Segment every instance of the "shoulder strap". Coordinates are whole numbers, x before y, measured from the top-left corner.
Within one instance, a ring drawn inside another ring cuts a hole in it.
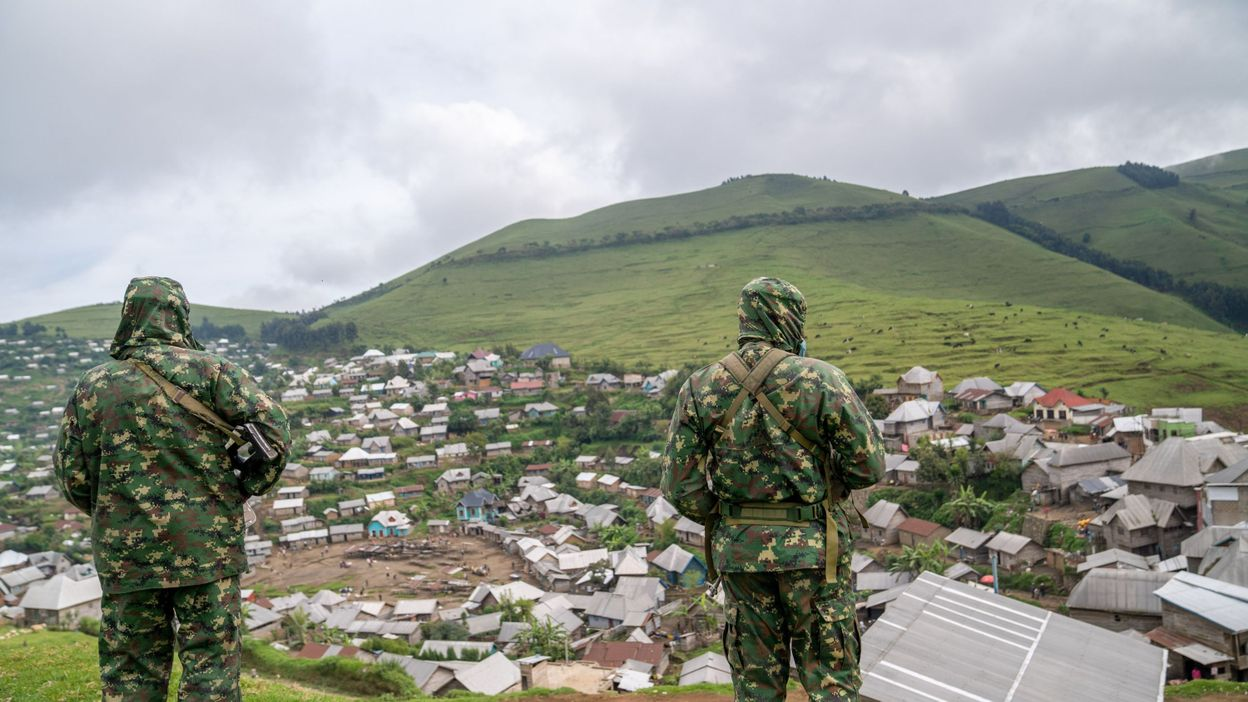
[[[239,445],[246,443],[226,421],[185,390],[172,384],[169,380],[148,365],[133,359],[128,359],[131,363],[156,383],[168,397],[191,413],[225,434]]]
[[[773,346],[764,355],[754,367],[748,371],[739,354],[735,352],[722,359],[721,363],[734,379],[742,385],[742,389],[721,419],[718,425],[720,433],[727,431],[746,396],[751,394],[756,401],[779,426],[791,438],[809,452],[817,455],[817,445],[797,430],[761,390],[763,384],[778,364],[791,354]]]

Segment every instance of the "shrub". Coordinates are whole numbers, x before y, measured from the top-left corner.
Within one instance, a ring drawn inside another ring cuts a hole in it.
[[[248,638],[244,643],[244,665],[265,674],[277,675],[303,683],[356,695],[376,696],[381,695],[413,696],[419,694],[419,690],[410,676],[393,663],[369,664],[353,659],[334,656],[318,660],[295,659],[258,640]]]
[[[77,622],[77,627],[80,632],[92,636],[98,637],[100,632],[100,621],[92,617],[83,617]]]

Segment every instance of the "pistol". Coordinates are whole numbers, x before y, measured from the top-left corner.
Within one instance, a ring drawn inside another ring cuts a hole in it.
[[[235,468],[241,471],[255,467],[259,462],[274,462],[279,455],[267,441],[257,427],[251,423],[245,423],[235,428],[236,433],[242,440],[241,445],[233,438],[227,444],[227,451]]]

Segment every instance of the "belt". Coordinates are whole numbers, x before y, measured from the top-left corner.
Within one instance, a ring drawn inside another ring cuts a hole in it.
[[[729,525],[762,525],[807,527],[814,521],[824,519],[826,512],[825,505],[790,502],[758,502],[730,503],[720,502],[718,508],[719,513]]]

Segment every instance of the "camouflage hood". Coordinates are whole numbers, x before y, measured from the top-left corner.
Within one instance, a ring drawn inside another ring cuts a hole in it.
[[[122,311],[122,318],[110,348],[110,355],[119,360],[130,356],[134,349],[146,346],[164,345],[203,350],[192,334],[189,305],[182,287],[176,280],[160,277],[141,277],[132,279],[125,294]]]
[[[762,277],[749,282],[741,291],[738,313],[739,319],[738,344],[761,341],[793,353],[797,352],[804,337],[803,332],[807,309],[803,294],[794,286],[781,279]]]

